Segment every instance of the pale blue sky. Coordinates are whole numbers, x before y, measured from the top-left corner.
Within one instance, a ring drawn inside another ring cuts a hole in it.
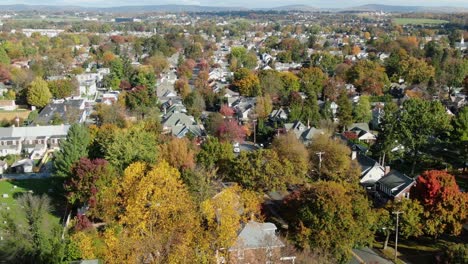
[[[334,7],[338,8],[356,6],[364,4],[383,4],[384,1],[366,0],[355,0],[351,1],[339,0],[295,0],[291,1],[279,0],[200,0],[119,0],[0,0],[0,5],[5,4],[10,4],[61,5],[72,5],[85,6],[104,7],[130,5],[151,5],[174,4],[205,5],[203,6],[238,6],[250,8],[283,6],[286,5],[303,4],[316,7]],[[439,6],[451,6],[468,7],[468,0],[388,0],[384,2],[386,5]]]

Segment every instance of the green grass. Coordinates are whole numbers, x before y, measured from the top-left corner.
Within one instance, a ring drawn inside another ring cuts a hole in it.
[[[7,214],[17,221],[20,216],[20,207],[16,199],[21,195],[30,191],[32,191],[34,195],[39,195],[46,194],[51,198],[52,210],[49,221],[58,221],[62,218],[65,200],[59,195],[56,187],[57,185],[52,178],[48,179],[38,179],[16,180],[4,180],[0,181],[0,219],[4,218],[4,214]],[[7,198],[3,198],[3,194],[8,194]],[[3,219],[0,223],[3,224]]]
[[[449,23],[449,21],[436,19],[415,18],[414,18],[395,18],[394,17],[393,22],[399,25],[436,25]]]

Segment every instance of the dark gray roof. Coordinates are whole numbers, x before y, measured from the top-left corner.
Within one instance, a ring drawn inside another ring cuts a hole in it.
[[[392,195],[393,196],[397,196],[401,192],[407,188],[415,183],[415,179],[411,178],[404,174],[398,171],[394,170],[392,170],[386,175],[377,181],[377,184],[390,190]]]
[[[53,118],[58,115],[62,120],[66,120],[67,112],[77,116],[81,116],[84,110],[84,99],[79,99],[75,100],[68,100],[61,103],[51,103],[44,107],[32,124],[39,124],[43,125],[50,124]]]

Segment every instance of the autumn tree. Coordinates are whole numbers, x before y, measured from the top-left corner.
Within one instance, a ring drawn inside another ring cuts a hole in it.
[[[459,143],[458,146],[462,153],[465,161],[466,162],[468,158],[468,106],[464,106],[458,113],[457,117],[452,120],[454,130],[452,136],[452,137],[456,143]]]
[[[453,235],[457,235],[461,233],[464,221],[468,213],[468,194],[461,192],[455,180],[454,176],[445,171],[439,171],[433,170],[422,173],[417,179],[416,186],[412,191],[412,196],[418,200],[424,208],[424,232],[436,238],[445,232]]]
[[[48,83],[48,87],[51,93],[51,94],[54,98],[61,99],[68,97],[69,97],[75,92],[76,92],[78,84],[72,80],[70,79],[60,79],[62,80],[57,80],[49,81]]]
[[[228,248],[233,245],[238,235],[238,232],[241,227],[241,224],[253,220],[261,215],[260,210],[261,201],[259,195],[251,191],[245,190],[237,185],[226,188],[210,199],[203,201],[200,206],[203,218],[206,220],[210,242],[216,249],[223,248]]]
[[[260,81],[257,75],[251,71],[245,68],[240,68],[242,69],[237,70],[234,74],[233,86],[238,90],[239,90],[240,94],[246,96],[256,96],[261,94],[260,85]]]
[[[171,166],[181,170],[191,169],[195,167],[195,154],[196,156],[195,147],[187,138],[177,138],[173,137],[167,142],[159,146],[159,151],[161,154],[161,158],[167,161]]]
[[[151,255],[155,262],[168,263],[198,262],[195,252],[200,251],[201,245],[196,242],[196,237],[201,231],[194,205],[186,188],[181,181],[179,171],[163,161],[158,163],[152,168],[145,164],[139,162],[131,164],[125,171],[119,187],[114,192],[119,194],[119,209],[117,217],[118,224],[124,228],[119,232],[104,233],[107,254],[104,258],[108,263],[139,262]],[[124,240],[126,249],[119,246]],[[112,226],[108,226],[108,231],[112,231]]]
[[[237,121],[233,119],[228,119],[230,120],[225,120],[221,123],[217,129],[217,133],[216,134],[218,138],[222,141],[226,141],[229,142],[234,141],[239,142],[243,142],[246,136],[246,132],[244,128],[240,125],[239,125]]]
[[[370,207],[370,204],[365,195],[361,190],[335,182],[322,182],[314,183],[296,190],[285,199],[285,209],[288,213],[287,218],[293,230],[293,239],[299,248],[320,248],[330,252],[336,259],[339,263],[346,263],[351,257],[350,250],[355,247],[368,245],[374,240],[374,233],[372,229],[375,222],[374,214]]]
[[[296,136],[293,132],[291,132],[275,137],[270,148],[278,154],[279,159],[283,160],[287,160],[292,163],[295,175],[306,175],[309,165],[309,153],[303,143],[298,140]]]
[[[74,164],[71,170],[71,177],[64,183],[64,188],[67,193],[67,198],[70,204],[75,207],[79,207],[85,205],[90,207],[90,214],[97,217],[101,214],[98,206],[101,189],[110,184],[113,172],[106,160],[102,159],[97,159],[91,160],[87,158],[82,158]]]
[[[314,178],[329,181],[357,183],[360,176],[360,170],[357,164],[351,160],[351,150],[337,139],[333,139],[326,135],[319,135],[313,138],[311,143],[308,148],[310,159],[310,164],[311,174]],[[321,157],[322,161],[317,153],[319,153],[322,152]]]
[[[223,104],[220,109],[219,112],[222,115],[226,118],[230,118],[234,116],[235,112],[233,108],[229,107],[227,104]]]
[[[231,162],[229,170],[229,179],[239,183],[243,186],[248,189],[260,191],[280,190],[285,189],[290,184],[295,184],[302,183],[304,179],[303,175],[295,175],[293,165],[289,160],[282,160],[274,150],[258,150],[251,152],[241,152],[239,156]]]
[[[88,129],[82,125],[78,124],[73,124],[69,129],[65,140],[61,142],[59,151],[55,153],[54,167],[55,171],[55,175],[61,177],[68,177],[72,176],[71,171],[73,164],[83,157],[87,157],[88,153],[88,147],[90,143],[90,139]]]
[[[42,79],[43,78],[36,77],[31,83],[28,88],[27,91],[27,100],[28,104],[41,108],[47,105],[52,97],[52,96],[49,90],[47,82]]]
[[[189,85],[187,79],[183,78],[179,78],[174,84],[174,87],[177,93],[184,99],[190,94],[191,90]]]
[[[256,98],[256,101],[255,112],[257,116],[261,122],[265,121],[268,117],[273,109],[272,101],[269,95],[264,95],[266,96],[260,96]]]
[[[406,199],[402,199],[400,200],[396,200],[388,203],[385,208],[389,213],[390,217],[389,218],[390,221],[386,223],[386,228],[389,228],[395,226],[396,217],[392,217],[392,212],[399,211],[404,213],[400,215],[399,222],[399,236],[400,236],[406,239],[410,237],[417,237],[423,235],[424,225],[422,222],[423,217],[424,209],[418,200]]]
[[[347,73],[347,80],[356,86],[358,92],[365,93],[372,95],[379,95],[383,94],[384,87],[389,84],[389,81],[384,68],[377,63],[369,60],[362,60],[357,63],[351,67],[351,68]]]

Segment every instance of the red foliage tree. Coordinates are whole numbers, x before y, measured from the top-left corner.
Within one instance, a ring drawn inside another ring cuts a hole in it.
[[[111,41],[118,44],[122,44],[126,41],[125,38],[125,37],[117,35],[112,36],[110,37]]]
[[[226,141],[231,141],[242,142],[244,141],[246,136],[246,132],[244,128],[243,127],[239,125],[237,121],[230,119],[232,120],[226,120],[218,127],[217,131],[217,135],[221,140]]]
[[[99,185],[98,181],[108,175],[109,169],[107,160],[99,159],[91,160],[87,158],[82,158],[72,167],[72,177],[65,183],[64,188],[67,192],[67,197],[70,203],[75,206],[80,206],[86,204],[91,208],[95,207],[97,199],[96,196],[99,190]]]
[[[5,67],[2,65],[0,65],[0,82],[4,82],[11,79],[11,75],[9,70]]]
[[[430,170],[425,172],[418,177],[416,186],[412,191],[413,197],[419,200],[424,207],[426,220],[425,231],[427,234],[436,237],[444,232],[448,232],[452,234],[457,235],[461,232],[462,226],[467,216],[468,206],[468,195],[461,192],[455,180],[454,176],[445,171]]]
[[[234,114],[234,110],[226,104],[223,104],[220,109],[219,113],[226,117],[232,117]]]
[[[76,223],[74,227],[75,230],[77,231],[81,231],[86,230],[92,227],[92,223],[86,215],[82,214],[78,214],[76,217]]]

